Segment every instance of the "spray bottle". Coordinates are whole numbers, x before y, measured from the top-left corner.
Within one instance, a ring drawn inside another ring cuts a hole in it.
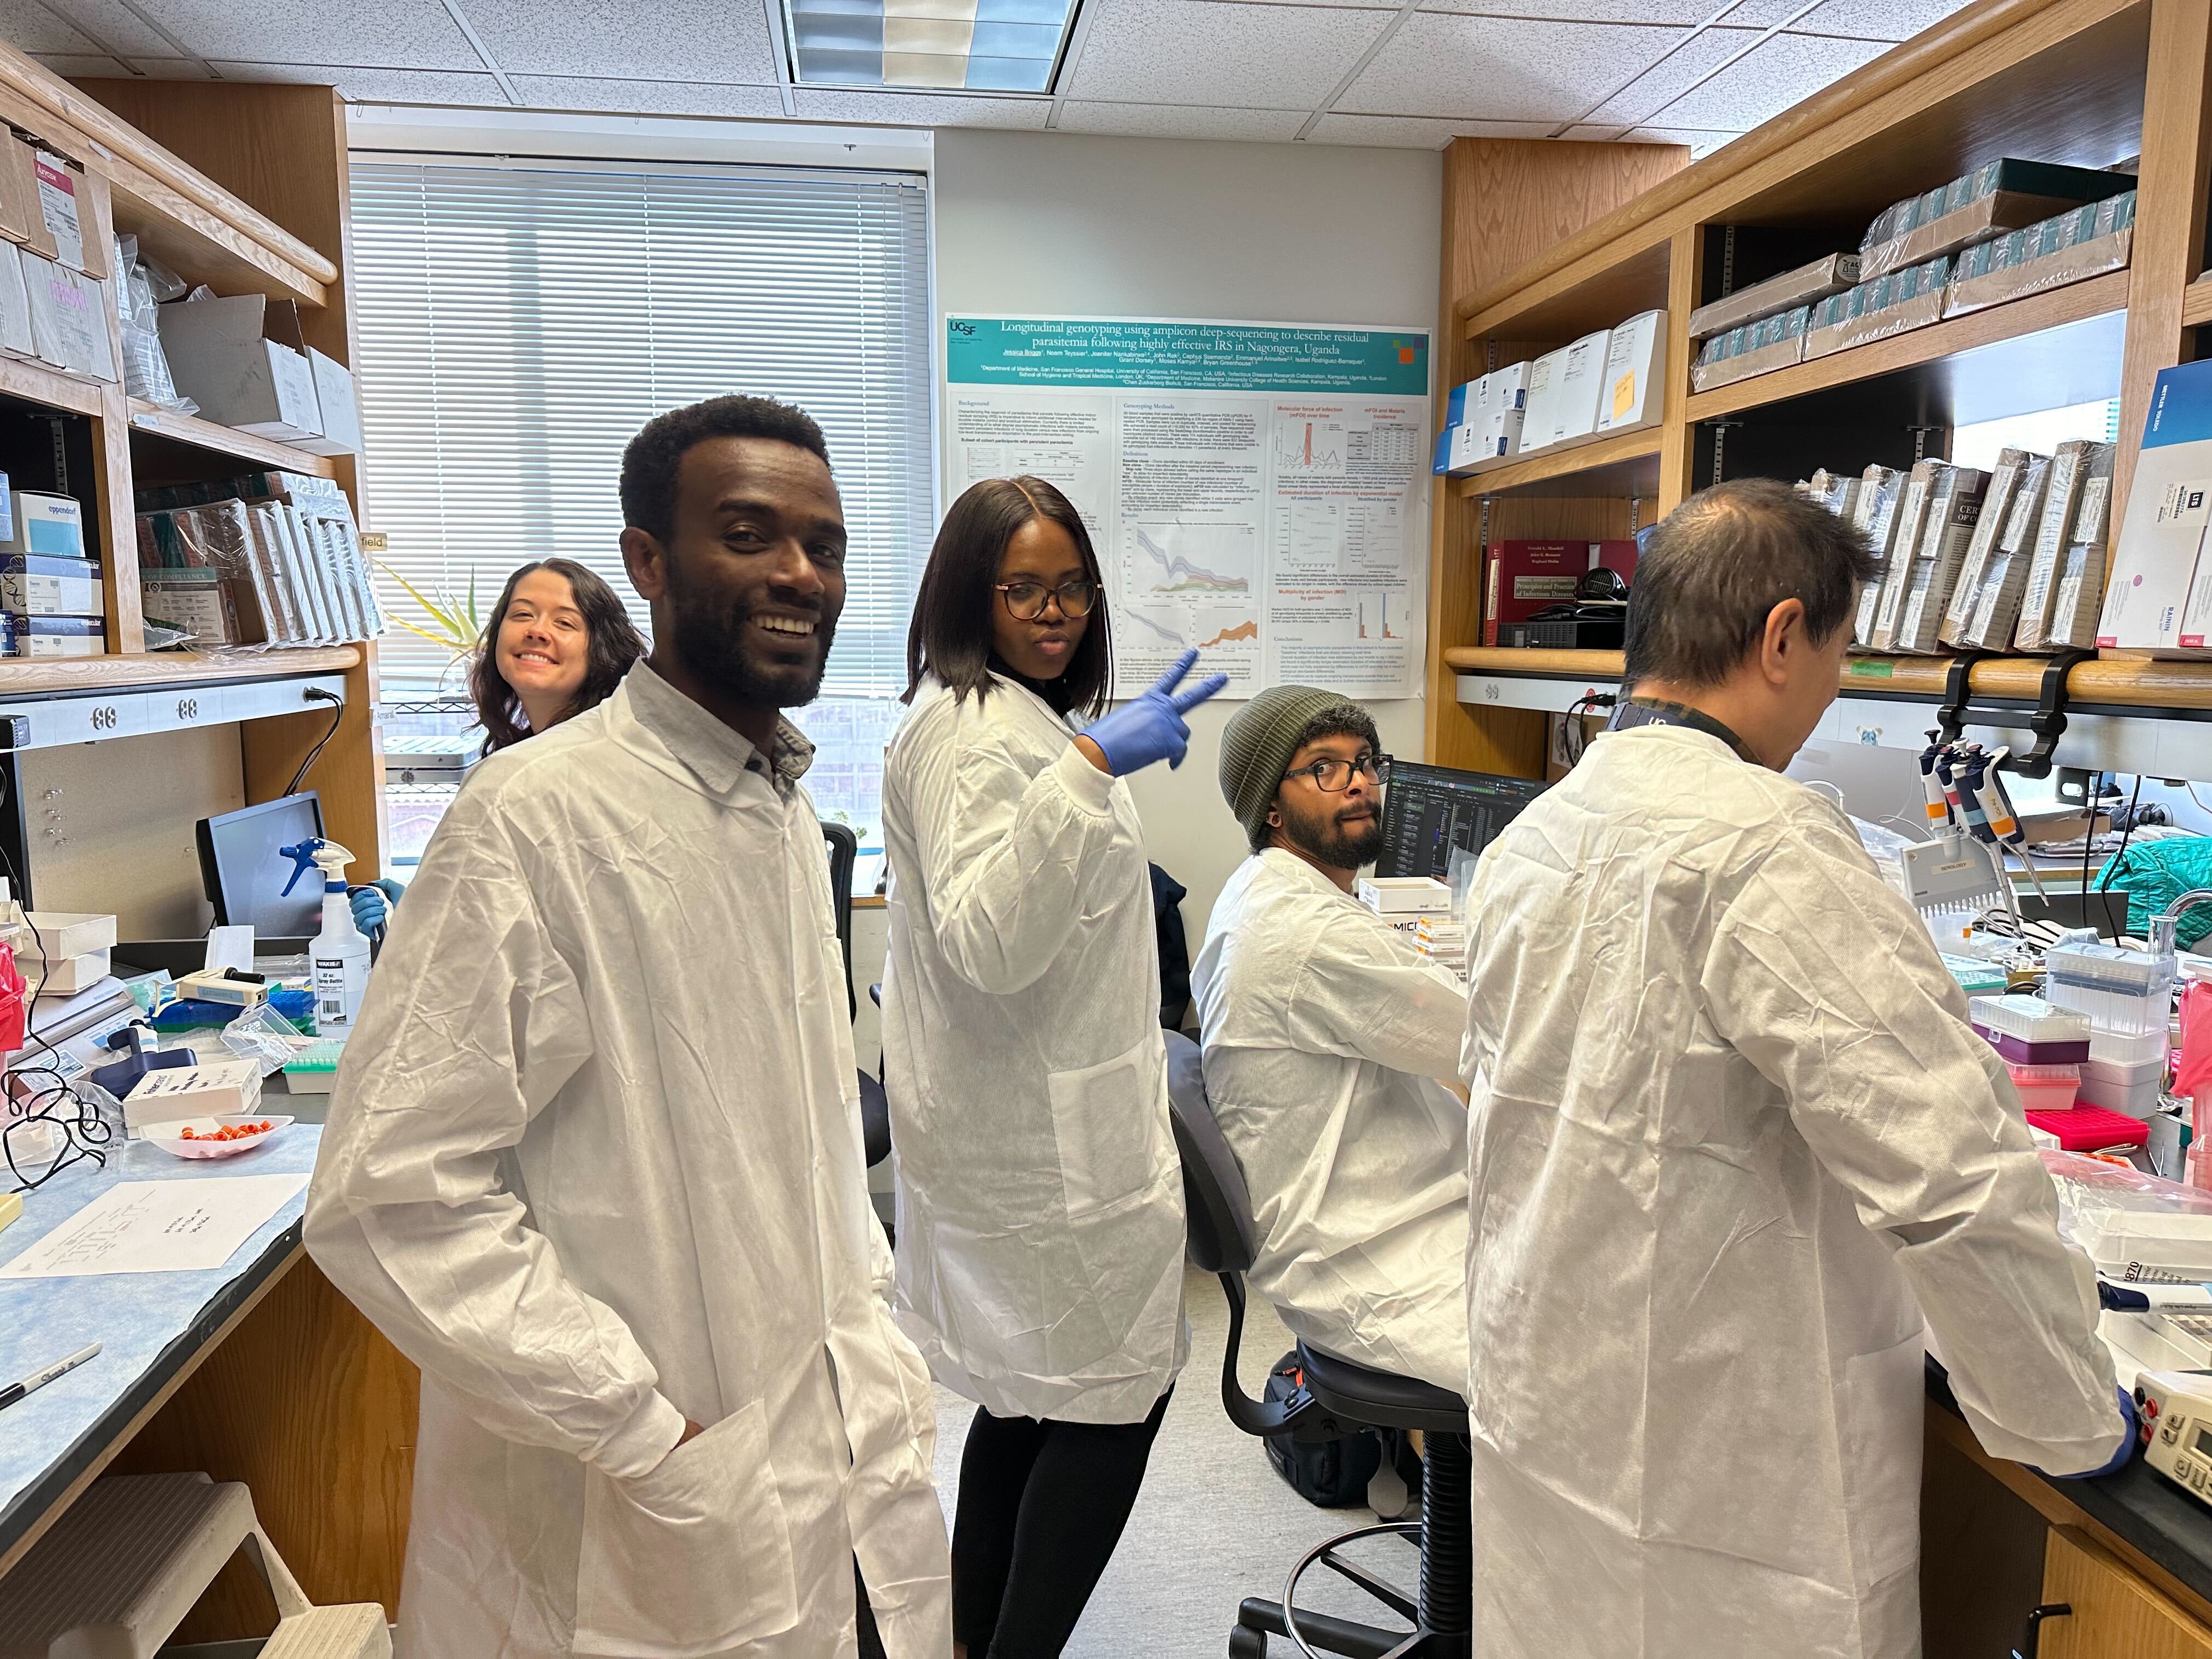
[[[310,947],[317,1035],[327,1037],[346,1036],[360,1011],[370,967],[370,945],[354,922],[344,873],[354,855],[338,843],[318,838],[279,850],[281,856],[293,860],[296,866],[288,892],[311,861],[322,871],[325,897],[321,929]]]

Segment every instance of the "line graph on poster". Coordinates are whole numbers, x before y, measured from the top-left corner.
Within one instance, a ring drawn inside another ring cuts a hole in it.
[[[1275,508],[1276,568],[1284,580],[1304,580],[1336,577],[1393,579],[1401,576],[1406,559],[1406,508],[1401,500],[1340,492],[1328,495],[1291,496],[1279,501]]]
[[[1146,522],[1129,520],[1124,523],[1126,578],[1130,593],[1158,596],[1249,594],[1254,591],[1257,573],[1258,539],[1255,526],[1236,523]]]

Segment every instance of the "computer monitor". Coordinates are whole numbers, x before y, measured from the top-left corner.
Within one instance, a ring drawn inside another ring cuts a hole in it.
[[[295,866],[279,855],[279,849],[323,835],[319,795],[309,790],[198,822],[197,839],[204,889],[218,926],[251,924],[260,939],[312,937],[319,931],[322,900],[320,872],[312,868],[284,895]]]
[[[1478,854],[1547,786],[1540,781],[1497,775],[1394,761],[1390,768],[1382,820],[1384,843],[1375,872],[1382,877],[1427,876],[1445,879],[1454,848]]]

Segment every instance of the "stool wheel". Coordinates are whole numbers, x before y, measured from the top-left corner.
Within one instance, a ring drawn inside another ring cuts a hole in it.
[[[1231,1631],[1229,1642],[1229,1659],[1267,1659],[1268,1640],[1264,1632],[1239,1626]]]

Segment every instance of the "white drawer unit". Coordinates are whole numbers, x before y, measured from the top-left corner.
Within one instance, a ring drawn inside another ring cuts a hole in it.
[[[345,696],[343,675],[331,674],[44,697],[0,702],[0,750],[19,751],[278,716],[314,709],[328,710]],[[310,687],[329,697],[307,696]]]

